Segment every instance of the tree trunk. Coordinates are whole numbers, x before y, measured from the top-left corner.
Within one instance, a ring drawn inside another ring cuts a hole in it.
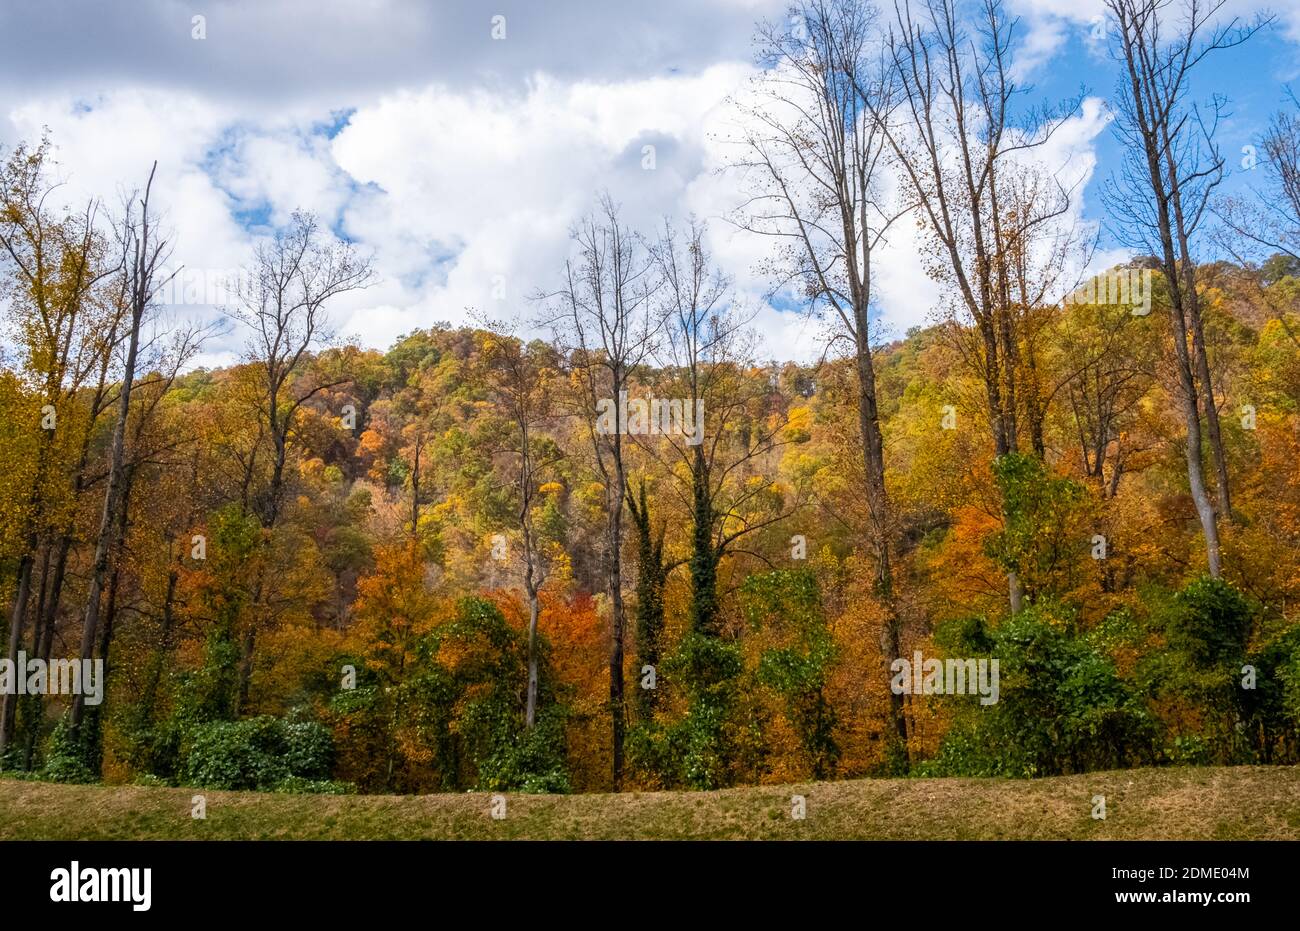
[[[163,665],[170,650],[171,634],[174,622],[175,593],[179,580],[179,571],[173,566],[168,576],[168,583],[163,605],[162,622],[159,645],[140,702],[140,720],[147,725],[152,722],[157,693],[161,682]]]
[[[1209,440],[1217,479],[1216,492],[1220,516],[1231,521],[1231,501],[1229,481],[1211,372],[1209,366],[1195,273],[1181,197],[1181,182],[1177,173],[1177,164],[1167,124],[1162,124],[1162,140],[1164,157],[1170,173],[1169,204],[1160,216],[1166,224],[1172,221],[1172,233],[1176,238],[1181,269],[1181,294],[1184,319],[1184,335],[1189,328],[1192,335],[1192,367],[1195,372],[1194,391],[1198,380],[1206,421],[1206,433]],[[1167,259],[1172,260],[1174,256],[1172,249],[1167,252]],[[1174,265],[1169,269],[1176,274],[1180,269]]]
[[[697,448],[694,455],[692,482],[693,509],[692,522],[692,547],[689,567],[691,582],[691,626],[696,633],[712,637],[718,635],[717,563],[717,559],[712,537],[713,511],[708,469],[703,453]]]
[[[1170,290],[1170,328],[1175,350],[1179,401],[1186,427],[1185,454],[1190,492],[1205,536],[1210,576],[1218,579],[1221,574],[1221,555],[1216,519],[1205,485],[1201,455],[1201,431],[1198,408],[1198,395],[1187,339],[1189,322],[1185,307],[1184,282],[1180,273],[1174,238],[1175,226],[1171,211],[1181,212],[1178,168],[1165,126],[1162,139],[1160,116],[1176,101],[1159,99],[1152,81],[1152,64],[1142,21],[1135,21],[1120,5],[1113,8],[1120,20],[1129,82],[1128,97],[1133,109],[1133,119],[1141,139],[1153,199],[1154,215],[1150,227],[1159,234],[1161,249],[1161,269]],[[1180,222],[1178,226],[1180,251],[1187,257],[1186,226]],[[1184,261],[1184,271],[1190,273],[1190,261]]]
[[[655,536],[643,479],[638,499],[630,499],[629,506],[637,531],[638,569],[636,588],[636,612],[637,664],[638,676],[643,676],[646,665],[656,670],[656,679],[661,654],[664,619],[663,588],[666,574],[663,562],[663,534]],[[658,705],[658,689],[639,687],[636,694],[639,719],[650,722]]]
[[[858,383],[858,413],[867,488],[867,498],[872,544],[876,551],[878,572],[874,588],[887,614],[882,632],[881,649],[886,684],[893,678],[890,668],[894,660],[902,656],[902,623],[894,593],[891,550],[893,541],[892,519],[886,485],[882,433],[880,428],[874,371],[867,334],[867,307],[861,306],[855,313],[856,372]],[[905,756],[909,758],[905,709],[902,695],[889,688],[891,725]]]
[[[522,497],[521,520],[525,566],[524,585],[529,607],[529,615],[527,657],[528,673],[525,722],[526,729],[530,730],[535,726],[539,688],[539,662],[537,652],[537,642],[540,607],[539,593],[535,563],[536,557],[529,512],[531,497],[526,490]],[[533,481],[529,456],[526,451],[521,468],[522,484],[528,489]],[[526,429],[523,434],[525,447],[529,439]]]
[[[528,675],[526,709],[526,728],[531,729],[535,726],[539,684],[539,666],[537,652],[537,634],[540,609],[538,593],[533,583],[530,568],[526,584],[529,606],[528,651]]]
[[[617,486],[611,498],[611,514],[609,523],[610,553],[609,585],[612,611],[612,625],[609,666],[610,676],[610,699],[612,734],[612,778],[614,791],[620,791],[623,779],[626,720],[624,698],[624,669],[625,608],[622,592],[621,564],[622,512],[625,479],[620,457],[615,466]]]
[[[114,568],[108,588],[107,601],[99,647],[99,656],[102,662],[100,683],[102,691],[100,704],[91,708],[88,713],[83,757],[91,771],[97,777],[101,776],[103,767],[103,719],[110,668],[110,654],[117,612],[118,593],[121,576],[120,566]]]
[[[1219,514],[1225,520],[1232,521],[1232,509],[1229,479],[1218,411],[1214,396],[1213,382],[1208,360],[1198,297],[1192,284],[1188,297],[1188,308],[1191,316],[1192,342],[1198,379],[1202,388],[1206,422],[1206,430],[1216,471],[1216,492]]]
[[[238,717],[247,711],[249,702],[252,670],[254,661],[257,630],[254,617],[250,622],[241,645],[241,657],[238,669],[238,689],[234,714]]]
[[[418,539],[419,502],[420,496],[420,462],[422,442],[418,436],[416,441],[411,479],[412,485],[411,520],[411,533],[413,538]]]
[[[1163,271],[1170,288],[1170,327],[1174,345],[1178,382],[1178,397],[1186,427],[1185,455],[1190,491],[1206,541],[1209,572],[1213,578],[1221,577],[1221,553],[1216,518],[1205,484],[1201,449],[1202,439],[1197,389],[1187,340],[1188,326],[1184,310],[1184,298],[1175,257],[1167,203],[1162,202],[1161,214],[1164,225],[1161,231],[1165,255]]]
[[[19,566],[18,583],[11,615],[7,652],[8,660],[16,666],[22,641],[30,595],[32,570],[34,561],[31,547],[21,558]],[[19,695],[7,692],[0,699],[0,767],[3,766],[5,753],[12,738],[16,716],[16,711]]]
[[[136,286],[141,293],[132,309],[132,323],[119,397],[119,408],[113,436],[105,497],[88,590],[79,656],[84,661],[92,658],[99,626],[101,594],[108,572],[111,552],[118,525],[118,508],[128,506],[122,499],[125,482],[125,456],[126,434],[139,342],[140,327],[145,307],[143,289],[146,285],[142,282]],[[70,719],[70,729],[73,736],[77,737],[84,712],[84,696],[74,695]]]

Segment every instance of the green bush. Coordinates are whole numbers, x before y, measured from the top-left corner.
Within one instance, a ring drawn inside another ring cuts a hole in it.
[[[306,722],[291,722],[283,724],[285,735],[285,763],[294,777],[312,780],[327,780],[331,773],[334,749],[332,736],[329,730],[320,723]]]
[[[94,774],[86,764],[84,747],[75,741],[65,720],[60,720],[56,725],[48,741],[45,760],[40,776],[44,780],[69,783],[90,783],[96,781]]]
[[[562,706],[550,705],[543,709],[531,731],[518,728],[508,709],[497,709],[507,713],[488,727],[493,736],[489,755],[478,759],[478,787],[484,790],[511,790],[528,793],[568,793],[571,788],[566,769],[564,754],[556,749],[564,747],[565,711]]]
[[[1189,584],[1174,597],[1174,609],[1166,621],[1166,634],[1170,649],[1183,654],[1194,666],[1208,668],[1226,663],[1235,664],[1242,658],[1253,625],[1254,609],[1230,583],[1206,577]]]
[[[680,683],[688,701],[688,710],[683,718],[668,724],[645,722],[629,731],[628,758],[633,767],[656,776],[666,787],[683,785],[695,789],[718,789],[735,782],[740,726],[737,712],[742,689],[743,659],[739,645],[716,636],[693,632],[686,634],[673,652],[664,661],[666,679]]]
[[[983,707],[973,695],[957,700],[963,705],[935,760],[919,768],[923,774],[942,775],[1041,777],[1136,765],[1153,760],[1156,728],[1138,692],[1119,676],[1112,661],[1086,640],[1054,625],[1044,610],[1031,607],[991,630],[979,619],[955,626],[952,650],[971,657],[985,647],[999,662],[1000,697],[997,703]]]
[[[1139,666],[1139,681],[1149,697],[1179,711],[1171,720],[1164,756],[1171,761],[1226,764],[1254,761],[1258,754],[1258,742],[1246,727],[1246,719],[1254,716],[1260,725],[1273,718],[1277,706],[1276,681],[1271,672],[1258,679],[1263,692],[1241,688],[1242,670],[1247,663],[1247,647],[1258,611],[1228,582],[1205,577],[1192,582],[1166,600],[1158,601],[1153,609],[1153,629],[1164,637],[1165,647],[1151,652]],[[1283,658],[1277,655],[1259,655],[1258,664],[1267,668]]]
[[[320,780],[328,777],[333,750],[332,738],[328,730],[316,723],[289,723],[270,716],[262,716],[234,722],[221,721],[200,725],[187,735],[181,775],[183,783],[211,788],[237,790],[272,790],[288,779]]]

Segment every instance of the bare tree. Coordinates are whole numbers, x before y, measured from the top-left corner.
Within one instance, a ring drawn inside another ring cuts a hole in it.
[[[718,586],[719,567],[728,554],[739,550],[745,537],[788,518],[795,508],[777,501],[776,482],[758,467],[783,444],[782,434],[788,424],[788,412],[770,410],[767,379],[754,378],[754,334],[748,327],[750,319],[738,310],[730,292],[730,281],[712,265],[703,224],[693,221],[684,235],[667,222],[652,251],[662,285],[659,295],[664,334],[657,353],[662,366],[661,385],[676,396],[668,404],[682,403],[682,429],[661,430],[658,435],[638,437],[652,453],[659,444],[668,450],[668,473],[683,478],[677,484],[692,526],[689,565],[692,594],[690,620],[692,632],[716,638],[721,631],[721,601]]]
[[[279,520],[285,492],[285,467],[299,409],[317,394],[347,380],[310,383],[299,375],[311,352],[332,337],[324,305],[335,297],[370,285],[375,277],[370,260],[358,256],[351,244],[332,241],[313,214],[295,211],[287,228],[256,247],[252,268],[235,284],[238,303],[231,314],[251,331],[249,351],[259,375],[259,431],[271,444],[271,472],[268,486],[256,500],[255,510],[265,530],[273,532]],[[263,608],[264,572],[253,587],[253,616],[245,632],[239,678],[239,707],[246,705],[258,624],[257,613]],[[251,479],[252,454],[248,474]]]
[[[109,452],[109,462],[102,513],[91,568],[79,655],[83,662],[93,657],[99,632],[103,590],[109,574],[110,560],[124,532],[125,512],[129,495],[126,455],[127,431],[141,342],[141,330],[147,314],[155,307],[155,296],[171,277],[165,273],[164,266],[171,253],[169,240],[156,229],[156,219],[149,206],[157,164],[155,160],[142,194],[129,197],[125,206],[118,240],[122,255],[123,297],[127,309],[124,360],[118,390],[118,409]],[[74,739],[78,738],[84,710],[84,696],[79,693],[73,699],[69,726]]]
[[[1181,21],[1172,24],[1174,0],[1106,0],[1115,25],[1116,54],[1125,68],[1118,96],[1116,130],[1129,155],[1123,173],[1108,184],[1103,196],[1119,221],[1115,227],[1121,237],[1156,256],[1169,291],[1169,319],[1174,346],[1178,396],[1186,426],[1186,461],[1190,489],[1205,538],[1210,575],[1221,575],[1221,552],[1217,518],[1207,490],[1202,463],[1200,408],[1204,406],[1205,424],[1215,466],[1218,516],[1232,520],[1230,488],[1198,294],[1193,243],[1215,188],[1223,178],[1224,164],[1213,137],[1225,100],[1216,94],[1204,109],[1189,102],[1193,71],[1208,55],[1243,43],[1263,22],[1241,27],[1235,17],[1223,23],[1214,22],[1226,0],[1184,0]]]
[[[110,544],[111,571],[103,598],[102,620],[99,626],[97,650],[103,665],[104,690],[99,704],[91,709],[83,709],[82,734],[83,758],[93,773],[100,774],[102,767],[102,724],[110,674],[111,649],[119,616],[126,608],[121,592],[128,579],[130,549],[128,538],[132,508],[132,493],[138,475],[146,470],[171,466],[171,454],[196,442],[197,436],[190,430],[170,425],[160,430],[160,407],[182,371],[193,359],[213,328],[189,324],[157,331],[139,342],[136,371],[148,372],[143,379],[135,379],[131,393],[134,411],[128,414],[132,421],[123,462],[121,491],[117,519]],[[34,752],[35,729],[29,736],[28,756]],[[50,624],[41,648],[49,653]]]
[[[623,511],[628,489],[623,431],[598,429],[598,404],[622,405],[633,371],[651,352],[655,327],[650,313],[656,288],[654,263],[637,236],[622,223],[617,205],[607,193],[600,197],[598,210],[580,222],[571,234],[577,255],[566,263],[564,287],[549,297],[556,308],[548,320],[564,357],[571,367],[582,421],[586,426],[605,493],[607,590],[611,605],[611,630],[609,663],[612,740],[612,779],[615,790],[622,786],[626,719],[623,670],[626,629],[622,563]]]
[[[996,457],[1019,451],[1018,400],[1021,344],[1018,326],[1026,297],[1017,293],[1017,283],[1034,278],[1016,267],[1037,254],[1031,244],[1036,237],[1050,237],[1070,208],[1072,190],[1054,173],[1046,174],[1031,201],[1015,196],[1015,179],[1078,108],[1078,98],[1056,107],[1031,108],[1017,119],[1016,102],[1027,90],[1016,82],[1011,57],[1016,21],[1007,17],[1000,0],[982,0],[973,29],[959,19],[957,0],[899,0],[886,43],[896,94],[880,103],[875,95],[865,95],[895,156],[894,161],[932,242],[929,271],[956,291],[956,311],[971,320],[973,340],[964,356],[982,380]],[[1012,612],[1020,610],[1023,593],[1013,571],[1007,578]]]
[[[659,370],[645,375],[658,397],[640,403],[639,411],[647,412],[652,431],[636,431],[636,444],[652,458],[660,461],[688,521],[689,631],[681,645],[682,655],[697,657],[683,681],[693,719],[700,725],[691,741],[710,744],[717,759],[729,757],[726,705],[717,705],[731,675],[725,665],[703,659],[727,637],[724,599],[728,593],[724,567],[728,558],[743,555],[766,562],[760,555],[744,548],[748,537],[788,519],[803,503],[798,493],[792,502],[774,476],[790,413],[755,362],[755,333],[731,294],[730,281],[713,266],[705,244],[705,226],[693,220],[688,230],[680,233],[668,222],[651,249],[662,284],[657,300],[663,336],[656,352]],[[720,771],[691,777],[722,781],[726,776]],[[635,503],[634,513],[645,515],[645,496]]]
[[[1288,91],[1291,109],[1277,112],[1258,141],[1263,157],[1259,165],[1264,181],[1248,195],[1224,198],[1212,206],[1214,211],[1233,235],[1247,242],[1254,250],[1232,249],[1239,259],[1244,259],[1244,252],[1263,250],[1282,253],[1300,261],[1300,99]],[[1229,240],[1224,243],[1230,246],[1236,245]]]
[[[358,257],[350,244],[324,241],[328,235],[313,214],[295,211],[287,229],[257,246],[250,272],[236,284],[239,305],[232,314],[251,331],[250,352],[261,372],[263,397],[260,409],[272,447],[272,472],[269,486],[258,510],[264,526],[274,527],[283,502],[284,474],[290,437],[298,410],[316,394],[343,382],[296,385],[295,378],[310,352],[333,337],[323,305],[339,295],[369,286],[374,277],[370,261]]]
[[[887,206],[879,190],[881,169],[889,145],[873,111],[883,109],[891,91],[874,39],[876,11],[862,0],[805,0],[789,10],[788,23],[760,24],[762,76],[757,81],[758,103],[743,107],[742,154],[733,161],[752,189],[735,222],[744,229],[781,240],[774,271],[778,290],[792,283],[799,285],[812,313],[829,313],[838,338],[850,344],[857,382],[857,408],[868,520],[867,541],[877,568],[873,589],[887,612],[880,643],[887,680],[889,663],[901,654],[901,619],[894,594],[893,552],[897,535],[885,481],[885,458],[872,350],[873,256],[893,222],[908,209]],[[902,696],[890,691],[893,726],[904,747],[907,735]]]
[[[1212,207],[1223,225],[1218,240],[1240,263],[1245,264],[1260,252],[1280,254],[1300,263],[1300,100],[1291,92],[1287,92],[1292,108],[1275,114],[1259,141],[1263,154],[1261,169],[1264,182],[1249,194],[1222,198]],[[1300,349],[1300,334],[1288,318],[1288,308],[1275,306],[1265,289],[1260,287],[1259,294],[1292,342]]]
[[[1090,238],[1075,224],[1049,210],[1051,223],[1026,225],[1022,221],[1038,214],[1041,200],[1056,201],[1060,194],[1060,183],[1040,165],[1026,165],[1005,177],[1001,205],[1007,220],[1000,225],[1006,236],[999,248],[1005,259],[1007,305],[1003,315],[1008,332],[1004,337],[1008,352],[1010,383],[1006,386],[1007,396],[1014,406],[1018,437],[1027,432],[1030,448],[1039,459],[1047,458],[1045,426],[1051,404],[1063,386],[1063,379],[1054,382],[1044,368],[1042,336],[1058,318],[1057,294],[1062,290],[1070,268],[1087,268],[1095,251],[1096,237]],[[977,341],[964,332],[954,335],[957,344],[965,343],[967,358],[976,370],[982,370],[984,360]]]

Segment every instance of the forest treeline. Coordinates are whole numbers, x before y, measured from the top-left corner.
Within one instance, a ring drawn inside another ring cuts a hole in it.
[[[1014,77],[1015,23],[998,3],[903,2],[882,14],[860,0],[809,0],[757,34],[762,75],[739,97],[732,170],[749,196],[724,222],[777,244],[764,274],[822,328],[826,352],[816,365],[777,361],[753,330],[753,312],[709,255],[710,229],[693,217],[633,230],[608,193],[572,231],[569,261],[528,302],[479,309],[474,326],[429,325],[380,352],[334,340],[329,308],[377,280],[371,261],[307,211],[260,241],[222,309],[247,351],[228,368],[193,367],[211,331],[161,303],[176,275],[152,173],[121,205],[62,205],[50,140],[14,147],[0,166],[0,258],[8,340],[0,373],[0,575],[7,684],[0,699],[0,769],[34,778],[327,792],[572,791],[741,784],[882,774],[1039,776],[1142,764],[1300,763],[1300,111],[1288,103],[1259,134],[1260,163],[1238,196],[1220,193],[1226,163],[1188,82],[1207,55],[1229,55],[1267,23],[1225,20],[1221,3],[1108,0],[1111,47],[1123,75],[1109,102],[1128,162],[1102,189],[1110,217],[1133,259],[1083,281],[1096,241],[1069,219],[1077,190],[1033,160],[1082,102],[1028,107]],[[879,335],[873,264],[891,232],[908,223],[920,230],[926,269],[946,295],[932,323],[889,341]],[[998,700],[893,689],[891,665],[915,657],[998,660]],[[103,701],[13,687],[20,667],[66,660],[103,663]]]

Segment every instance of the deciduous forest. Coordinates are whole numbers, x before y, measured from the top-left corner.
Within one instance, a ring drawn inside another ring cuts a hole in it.
[[[1212,107],[1188,88],[1205,61],[1246,51],[1267,20],[1238,21],[1219,3],[1110,0],[1110,45],[1123,77],[1107,98],[1127,161],[1105,184],[1106,209],[1131,258],[1106,269],[1090,266],[1096,236],[1063,221],[1079,192],[1034,160],[1081,101],[1038,101],[1009,59],[1016,21],[996,0],[959,19],[950,0],[871,5],[859,0],[805,0],[790,19],[759,26],[754,48],[765,69],[741,101],[747,116],[728,141],[746,201],[723,217],[672,217],[642,229],[629,224],[617,190],[593,191],[586,218],[571,230],[568,262],[523,298],[472,309],[473,326],[431,321],[381,351],[337,338],[330,308],[378,278],[370,257],[306,208],[260,241],[222,300],[217,324],[187,316],[154,166],[142,164],[119,202],[61,203],[57,134],[0,151],[0,463],[0,633],[7,673],[0,711],[0,768],[21,778],[323,793],[566,792],[715,788],[883,775],[1042,777],[1139,766],[1300,763],[1300,108],[1280,98],[1247,186],[1228,193]],[[751,308],[711,254],[709,233],[724,228],[774,244],[764,275],[823,336],[821,358],[797,364],[757,336]],[[904,225],[921,231],[927,272],[945,295],[927,325],[884,337],[877,331],[876,249]],[[899,662],[997,660],[997,695],[899,687]],[[28,682],[27,670],[102,661],[98,700]],[[245,354],[228,368],[195,365],[216,325],[238,334]]]

